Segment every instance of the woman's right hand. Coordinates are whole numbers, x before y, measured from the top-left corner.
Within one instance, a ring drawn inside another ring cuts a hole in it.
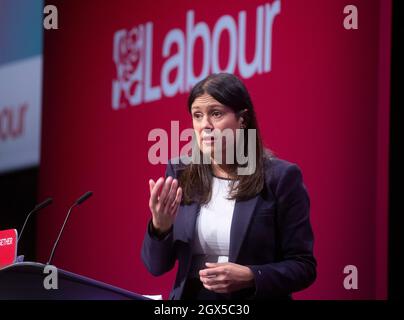
[[[169,230],[173,224],[182,198],[182,188],[178,186],[178,181],[170,176],[165,179],[161,177],[156,182],[151,179],[149,180],[150,194],[149,207],[152,214],[152,221],[154,229],[156,229],[158,233],[163,233]]]

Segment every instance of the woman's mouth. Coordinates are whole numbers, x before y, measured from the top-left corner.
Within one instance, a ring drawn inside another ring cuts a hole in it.
[[[202,142],[205,144],[206,144],[210,145],[214,143],[215,139],[213,136],[208,136],[210,137],[206,137],[202,138]]]

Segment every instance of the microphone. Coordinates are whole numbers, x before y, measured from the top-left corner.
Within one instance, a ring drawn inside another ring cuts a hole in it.
[[[25,220],[23,226],[19,235],[17,239],[17,245],[25,229],[27,223],[32,214],[46,207],[52,203],[53,201],[53,199],[49,197],[41,203],[36,205],[33,210],[30,211]]]
[[[87,192],[80,197],[76,202],[77,205],[80,205],[81,204],[90,197],[91,197],[93,193],[90,191]]]
[[[55,251],[66,224],[69,218],[71,212],[73,208],[81,204],[90,197],[91,197],[93,193],[90,191],[89,191],[84,194],[77,200],[75,202],[69,209],[66,217],[60,231],[58,236],[55,242],[53,247],[49,258],[47,264],[46,262],[47,265],[51,264]]]

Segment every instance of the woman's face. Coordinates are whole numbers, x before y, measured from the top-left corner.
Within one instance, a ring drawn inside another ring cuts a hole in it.
[[[216,148],[220,147],[222,151],[222,158],[225,162],[224,154],[226,150],[226,142],[223,138],[221,144],[215,143],[215,139],[217,141],[217,133],[229,128],[233,133],[233,137],[236,138],[236,129],[240,129],[242,118],[237,119],[235,112],[230,108],[222,104],[206,93],[194,100],[191,109],[192,118],[197,142],[200,149],[204,154],[209,154],[213,157],[214,146]],[[232,142],[234,145],[234,138]]]

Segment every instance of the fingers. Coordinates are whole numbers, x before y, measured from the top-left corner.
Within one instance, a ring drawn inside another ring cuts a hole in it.
[[[182,188],[177,185],[179,184],[178,180],[170,176],[165,179],[161,177],[155,183],[153,179],[149,180],[150,197],[149,206],[155,208],[159,212],[171,215],[174,215],[177,211],[182,199]]]
[[[160,205],[165,206],[166,199],[170,190],[172,181],[174,179],[170,176],[166,178],[163,186],[159,197],[158,199],[160,203]]]
[[[209,267],[207,269],[202,269],[199,271],[199,275],[203,277],[206,277],[217,276],[223,273],[224,269],[219,263],[206,263],[205,265]],[[211,264],[216,266],[214,266],[210,267],[207,265],[211,265]]]
[[[155,183],[153,179],[151,179],[150,178],[149,183],[150,195],[155,185]]]
[[[218,263],[206,262],[205,264],[208,268],[217,267],[221,265]]]
[[[180,187],[178,187],[176,193],[175,201],[172,204],[173,207],[177,205],[177,207],[180,203],[182,199],[182,188]]]
[[[199,275],[202,282],[207,282],[208,284],[212,284],[217,282],[218,281],[222,281],[227,279],[228,273],[223,267],[215,267],[213,268],[207,269],[203,269],[199,271]]]
[[[166,198],[165,205],[166,206],[170,209],[172,204],[174,201],[176,197],[177,189],[178,185],[178,181],[177,179],[173,179],[171,183],[171,186],[168,194]]]
[[[229,292],[229,285],[230,283],[227,272],[221,267],[210,267],[212,268],[200,270],[199,275],[200,273],[200,280],[203,284],[206,289],[219,293],[224,293]],[[214,263],[206,263],[206,265],[221,265]]]
[[[176,191],[176,196],[174,200],[171,205],[170,210],[170,212],[172,215],[176,213],[179,206],[181,202],[182,198],[182,188],[180,187],[178,187]]]
[[[156,204],[158,201],[158,194],[160,189],[164,182],[164,177],[163,179],[162,177],[158,179],[151,190],[150,198],[151,202],[151,203]],[[151,184],[150,182],[149,180],[149,184]]]
[[[212,291],[219,293],[225,293],[229,292],[229,283],[225,281],[222,281],[224,282],[213,284],[209,284],[203,283],[204,287],[209,290]]]
[[[215,277],[200,277],[200,281],[207,285],[214,285],[229,281],[228,280],[227,277],[223,275],[219,275]]]

